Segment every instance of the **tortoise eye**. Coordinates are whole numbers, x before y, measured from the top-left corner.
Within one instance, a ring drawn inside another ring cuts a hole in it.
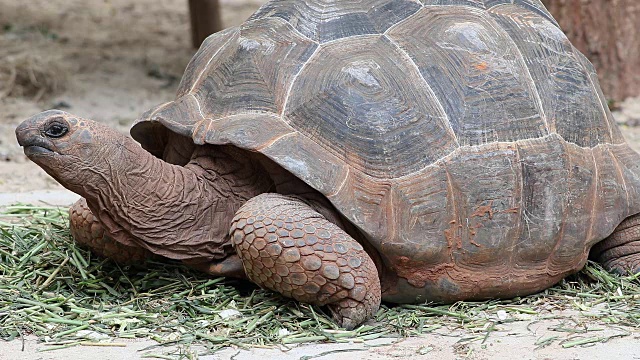
[[[48,137],[55,138],[59,138],[63,136],[67,133],[69,129],[66,125],[59,123],[55,122],[51,124],[45,129],[45,133]]]

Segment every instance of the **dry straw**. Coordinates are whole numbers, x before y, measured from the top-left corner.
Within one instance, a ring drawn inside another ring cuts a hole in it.
[[[51,50],[55,47],[53,36],[42,30],[30,29],[16,31],[7,28],[0,38],[0,47],[2,54],[0,58],[0,99],[7,97],[28,97],[37,101],[64,89],[68,76],[68,70],[61,55],[52,55],[60,53]]]
[[[73,346],[124,346],[122,338],[147,338],[155,340],[161,345],[178,345],[180,356],[195,358],[198,353],[210,353],[224,347],[281,346],[310,342],[362,342],[381,337],[403,337],[431,333],[460,337],[459,344],[474,342],[484,343],[492,333],[508,322],[556,318],[564,310],[572,310],[571,322],[551,329],[558,335],[538,339],[537,345],[541,347],[553,344],[570,347],[606,341],[613,337],[623,337],[640,328],[640,280],[636,277],[617,277],[591,263],[581,272],[542,293],[522,298],[481,302],[461,302],[451,305],[426,304],[382,307],[373,320],[351,331],[341,330],[332,323],[321,309],[285,299],[279,295],[239,282],[222,278],[209,278],[173,262],[150,262],[140,267],[123,267],[91,255],[88,251],[75,246],[69,235],[66,211],[48,207],[12,206],[0,213],[0,337],[9,340],[34,333],[53,350]],[[159,349],[149,349],[147,357],[173,358],[153,352]],[[604,328],[619,330],[612,335],[601,335]],[[598,328],[582,326],[582,322],[601,324]],[[201,350],[189,351],[194,344]]]

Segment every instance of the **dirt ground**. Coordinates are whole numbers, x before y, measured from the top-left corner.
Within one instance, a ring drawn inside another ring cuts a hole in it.
[[[137,117],[152,106],[172,99],[182,72],[195,50],[191,47],[186,0],[32,0],[28,1],[0,0],[0,205],[16,200],[37,199],[65,204],[74,199],[38,167],[28,162],[15,140],[14,129],[24,119],[42,110],[58,108],[89,118],[102,121],[124,132]],[[548,335],[555,321],[568,321],[570,314],[559,319],[512,323],[493,333],[484,344],[479,341],[467,344],[458,343],[460,336],[433,335],[405,340],[395,345],[363,349],[364,344],[336,344],[303,346],[287,352],[277,350],[254,350],[237,354],[236,359],[266,358],[293,359],[347,348],[351,352],[335,352],[325,355],[321,359],[348,359],[354,357],[366,359],[410,358],[471,359],[584,359],[589,358],[640,359],[640,333],[631,330],[632,334],[588,347],[563,348],[557,344],[534,351],[536,341]],[[127,342],[124,348],[75,348],[51,352],[36,352],[44,346],[27,337],[24,344],[20,341],[0,342],[0,359],[57,359],[86,358],[90,355],[94,360],[119,358],[136,359],[142,355],[136,351],[150,344],[143,341]],[[640,98],[620,102],[616,117],[618,121],[629,125],[622,130],[634,149],[640,149]],[[221,0],[224,26],[233,26],[247,18],[263,1]],[[204,359],[226,359],[236,355],[237,350],[229,349],[219,354]],[[34,191],[31,198],[24,197],[22,193]]]

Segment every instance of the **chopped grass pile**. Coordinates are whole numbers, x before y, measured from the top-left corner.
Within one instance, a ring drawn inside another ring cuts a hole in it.
[[[564,310],[572,310],[571,323],[555,331],[576,334],[568,338],[559,336],[539,340],[539,347],[556,342],[568,347],[609,340],[612,336],[627,336],[629,328],[640,329],[640,281],[637,276],[621,277],[609,274],[596,264],[589,263],[584,270],[542,293],[521,298],[480,302],[461,302],[451,305],[419,305],[383,306],[374,320],[352,331],[339,330],[320,309],[293,301],[243,282],[205,276],[174,262],[149,262],[139,267],[122,267],[76,246],[70,237],[66,210],[49,207],[11,206],[0,213],[0,338],[9,340],[33,333],[55,349],[77,345],[119,345],[118,338],[151,338],[163,345],[201,345],[208,353],[227,346],[247,347],[320,341],[343,342],[349,341],[360,342],[381,337],[402,337],[431,332],[461,336],[460,342],[483,341],[503,323],[560,317]],[[616,335],[604,336],[593,335],[584,323],[593,322],[622,329]]]

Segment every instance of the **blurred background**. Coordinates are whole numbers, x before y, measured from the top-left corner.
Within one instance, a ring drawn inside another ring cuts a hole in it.
[[[183,71],[195,51],[192,34],[198,41],[208,29],[238,25],[266,1],[258,0],[34,0],[25,1],[0,0],[0,193],[60,188],[57,184],[37,167],[29,163],[15,140],[14,129],[24,119],[45,109],[57,108],[107,123],[125,132],[137,117],[152,106],[172,99]],[[634,148],[640,151],[640,0],[542,0],[571,40],[594,64],[598,72],[601,85],[617,120],[623,127],[623,132]],[[219,20],[208,21],[201,16],[210,14],[212,2],[218,6]],[[189,5],[194,9],[195,35],[190,20]]]

